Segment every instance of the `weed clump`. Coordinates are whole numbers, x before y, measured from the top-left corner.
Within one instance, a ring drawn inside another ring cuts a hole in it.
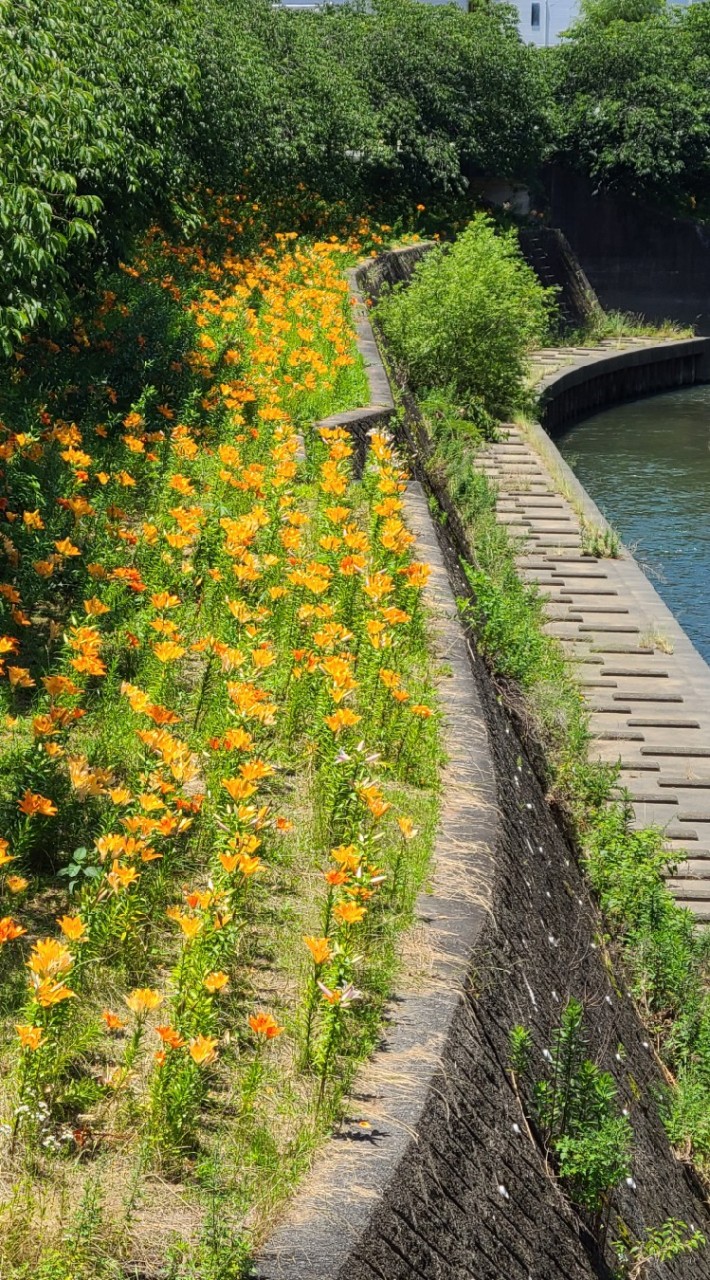
[[[543,288],[521,254],[515,230],[500,232],[490,217],[478,213],[452,245],[436,248],[418,263],[411,282],[382,297],[376,316],[394,356],[403,365],[415,389],[421,393],[428,389],[448,388],[454,400],[470,412],[502,417],[520,404],[528,351],[542,341],[548,329],[555,291]]]

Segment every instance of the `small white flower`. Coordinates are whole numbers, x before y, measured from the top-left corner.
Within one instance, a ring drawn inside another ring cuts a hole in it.
[[[505,1200],[509,1200],[510,1198],[509,1194],[506,1188],[503,1184],[498,1184],[498,1191],[499,1193]]]

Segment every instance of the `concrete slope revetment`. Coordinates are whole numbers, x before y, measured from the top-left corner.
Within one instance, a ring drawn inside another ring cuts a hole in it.
[[[617,559],[585,553],[589,528],[604,531],[607,523],[540,426],[506,427],[497,443],[488,444],[478,455],[478,465],[498,490],[497,517],[520,542],[517,561],[522,577],[538,586],[546,601],[547,630],[558,638],[574,668],[590,713],[593,759],[620,763],[620,785],[631,798],[637,826],[660,826],[678,865],[668,883],[675,897],[694,912],[700,922],[710,925],[710,670],[630,553],[623,548]]]

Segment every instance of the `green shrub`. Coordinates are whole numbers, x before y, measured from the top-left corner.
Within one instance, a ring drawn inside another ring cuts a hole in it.
[[[521,402],[527,352],[544,338],[549,322],[553,291],[544,289],[521,255],[515,231],[500,232],[487,215],[478,214],[451,247],[437,247],[420,262],[409,285],[392,290],[378,305],[377,318],[396,358],[403,364],[416,388],[448,387],[462,404],[478,400],[487,412],[501,417]]]
[[[628,1118],[618,1109],[616,1084],[610,1073],[602,1071],[588,1056],[588,1038],[584,1025],[584,1005],[570,997],[562,1013],[560,1024],[553,1032],[551,1049],[545,1053],[549,1066],[546,1076],[533,1082],[531,1112],[547,1155],[552,1156],[558,1172],[575,1204],[591,1217],[593,1229],[603,1249],[611,1195],[630,1174],[633,1132]],[[516,1027],[510,1033],[511,1061],[516,1054],[518,1073],[529,1073],[529,1043],[525,1041],[524,1028]]]
[[[627,1225],[621,1222],[616,1225],[620,1237],[614,1241],[613,1246],[623,1267],[625,1280],[640,1280],[650,1275],[649,1266],[655,1261],[664,1262],[669,1261],[685,1253],[696,1251],[706,1246],[707,1241],[702,1233],[678,1219],[668,1218],[658,1226],[645,1229],[641,1238],[635,1238]]]

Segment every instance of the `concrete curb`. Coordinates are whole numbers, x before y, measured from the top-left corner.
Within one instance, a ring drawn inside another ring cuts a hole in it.
[[[591,351],[537,381],[541,422],[547,433],[553,433],[578,418],[611,404],[664,390],[710,380],[710,338],[699,337],[688,339],[674,339],[655,342],[644,340],[634,341],[617,351],[610,351],[606,345],[597,351]]]
[[[540,423],[533,421],[527,421],[523,429],[535,449],[542,457],[553,473],[557,473],[568,490],[574,504],[579,510],[584,520],[603,531],[612,532],[612,527],[560,453],[553,441]]]
[[[360,1072],[351,1098],[349,1115],[318,1157],[310,1175],[256,1261],[254,1275],[261,1280],[333,1280],[346,1277],[349,1258],[365,1233],[385,1191],[404,1175],[408,1154],[418,1149],[417,1128],[445,1062],[447,1046],[466,988],[474,948],[490,909],[498,824],[495,775],[484,711],[470,665],[468,648],[423,489],[412,481],[405,496],[405,517],[416,539],[415,555],[431,565],[431,576],[423,595],[430,615],[436,657],[441,665],[437,683],[448,762],[444,772],[441,814],[429,884],[417,900],[417,952],[426,959],[426,975],[407,982],[393,995],[380,1049]],[[333,416],[326,425],[343,425],[360,439],[370,427],[391,417],[395,404],[355,274],[348,277],[356,303],[355,315],[358,346],[365,359],[373,404],[368,407]]]

